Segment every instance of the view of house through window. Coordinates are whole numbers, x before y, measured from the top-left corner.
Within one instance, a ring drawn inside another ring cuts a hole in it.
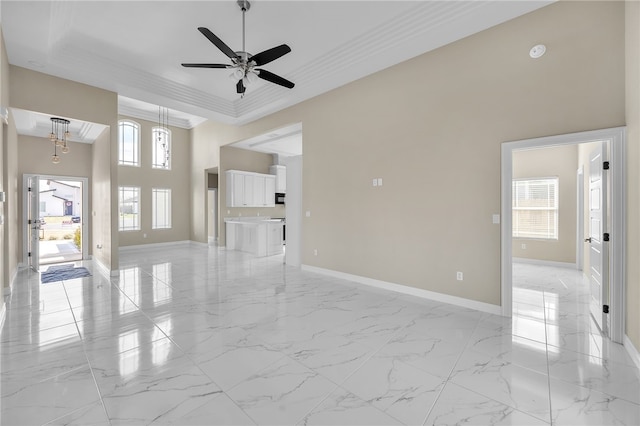
[[[152,193],[152,229],[167,229],[171,228],[171,190],[167,189],[153,188]]]
[[[119,231],[140,230],[140,211],[139,207],[140,191],[140,187],[119,187]]]
[[[39,222],[38,234],[39,246],[39,264],[57,263],[82,259],[82,234],[83,190],[84,180],[70,180],[63,177],[38,178],[39,198],[39,204],[38,218]]]
[[[139,147],[140,143],[139,138],[139,126],[137,123],[130,121],[120,121],[119,124],[118,141],[119,165],[140,166],[139,157]]]
[[[513,238],[558,239],[558,177],[550,178],[520,179],[514,179],[512,187],[513,194],[512,198]]]

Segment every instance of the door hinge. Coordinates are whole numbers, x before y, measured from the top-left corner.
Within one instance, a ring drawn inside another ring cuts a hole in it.
[[[28,192],[31,192],[32,190],[32,188],[30,187],[28,187]]]
[[[603,164],[603,170],[608,170],[610,169],[610,165],[609,161],[604,161]]]
[[[32,220],[30,218],[28,221],[29,226],[30,225],[32,224]]]
[[[609,305],[603,305],[603,313],[608,314],[609,312]]]
[[[30,252],[28,252],[28,257],[31,257],[32,255],[32,253]]]
[[[604,233],[603,236],[603,241],[610,241],[610,234],[608,233]]]

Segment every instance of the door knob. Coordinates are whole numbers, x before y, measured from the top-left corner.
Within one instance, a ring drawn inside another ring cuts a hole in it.
[[[592,242],[592,238],[590,237],[588,238],[587,238],[583,241],[590,243]]]

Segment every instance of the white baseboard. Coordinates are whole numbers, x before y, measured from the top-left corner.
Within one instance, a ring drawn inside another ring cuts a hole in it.
[[[92,259],[93,264],[95,268],[99,269],[103,274],[111,277],[115,277],[119,276],[119,271],[118,269],[112,270],[110,269],[105,265],[97,259]]]
[[[623,345],[629,355],[634,362],[636,366],[636,367],[640,369],[640,354],[637,349],[625,333],[624,338]]]
[[[196,242],[188,240],[183,240],[181,241],[168,242],[156,243],[144,244],[140,245],[120,246],[118,251],[135,251],[143,249],[147,250],[155,248],[160,248],[168,246],[179,245],[192,244]],[[202,244],[207,245],[204,243],[197,243]]]
[[[209,247],[211,246],[207,243],[196,241],[191,240],[186,242],[192,245],[203,247]]]
[[[561,262],[545,260],[534,259],[522,258],[513,257],[512,259],[513,263],[517,263],[530,264],[545,266],[560,267],[572,269],[577,269],[577,265],[575,263]]]
[[[8,286],[3,288],[2,295],[4,297],[10,295],[13,289],[13,287],[15,283],[19,269],[20,268],[16,268],[13,273],[12,277],[10,279],[9,284]]]
[[[434,301],[450,304],[471,309],[496,315],[502,315],[502,311],[500,306],[444,294],[388,282],[322,268],[306,265],[302,265],[301,269],[305,271],[313,272],[333,277],[351,281],[381,289],[392,291]]]

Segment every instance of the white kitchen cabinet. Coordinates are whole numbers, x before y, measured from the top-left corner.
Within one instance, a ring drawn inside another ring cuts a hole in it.
[[[239,218],[231,220],[225,220],[226,226],[226,247],[230,250],[237,250],[253,254],[258,257],[274,255],[283,253],[283,222],[280,220],[251,218]]]
[[[226,172],[226,207],[275,207],[275,176],[267,174],[230,170]]]
[[[270,174],[275,176],[275,193],[286,193],[286,167],[281,165],[271,165],[270,168]]]
[[[283,250],[283,222],[280,220],[272,220],[268,221],[267,228],[267,246],[266,250],[268,255],[282,254]]]

